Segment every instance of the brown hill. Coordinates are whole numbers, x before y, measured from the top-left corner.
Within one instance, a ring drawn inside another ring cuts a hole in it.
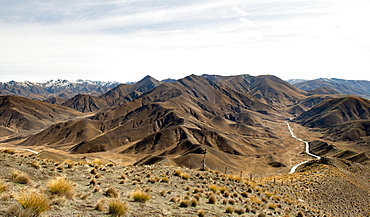
[[[314,94],[316,95],[311,95],[306,97],[301,100],[296,104],[288,107],[288,113],[298,116],[302,114],[303,112],[307,111],[313,107],[326,100],[336,98],[334,97],[339,97],[341,96],[333,95],[326,95]]]
[[[318,95],[316,94],[327,95],[339,94],[341,93],[331,88],[324,86],[323,87],[319,87],[314,89],[308,90],[307,91],[309,94]]]
[[[359,97],[344,97],[342,98],[330,99],[314,107],[308,111],[302,114],[297,118],[297,122],[301,123],[305,126],[312,127],[320,127],[318,128],[332,127],[338,124],[342,124],[349,121],[362,120],[366,120],[370,118],[370,101]]]
[[[369,98],[370,96],[369,91],[368,93],[369,85],[369,81],[352,80],[332,79],[316,79],[293,84],[298,88],[307,91],[322,87],[327,87],[336,91],[342,94],[346,94],[357,95],[365,98]]]
[[[57,104],[61,105],[67,101],[66,99],[59,97],[51,97],[42,101],[48,103],[53,104]]]
[[[63,103],[64,106],[75,109],[76,110],[84,113],[89,112],[93,112],[109,106],[107,100],[103,99],[104,98],[89,95],[85,95],[79,94]]]
[[[333,140],[352,141],[364,140],[362,141],[365,143],[369,143],[370,139],[370,120],[360,120],[362,121],[357,121],[341,124],[333,127],[328,130],[327,132]]]
[[[133,101],[124,104],[110,111],[103,111],[86,120],[70,121],[66,123],[56,124],[26,140],[22,145],[48,144],[55,147],[64,144],[66,148],[75,145],[69,150],[73,153],[83,153],[100,152],[114,149],[123,154],[137,155],[138,160],[150,156],[165,159],[170,158],[182,166],[193,158],[197,158],[205,149],[209,150],[209,156],[214,159],[210,164],[221,168],[225,163],[225,153],[232,162],[233,156],[260,154],[263,148],[271,149],[275,146],[269,141],[279,139],[279,137],[263,124],[271,122],[269,114],[278,114],[272,107],[249,95],[226,88],[202,77],[192,75],[171,84],[164,83],[142,95]]]
[[[148,91],[160,85],[162,83],[150,76],[147,76],[143,78],[143,79],[136,83],[132,85],[127,84],[123,84],[119,85],[101,96],[101,98],[105,99],[106,100],[110,106],[118,106],[123,104],[127,102],[130,102],[137,98]]]
[[[306,96],[306,92],[303,91],[286,82],[275,76],[271,75],[253,76],[249,75],[227,76],[205,75],[202,76],[213,81],[220,85],[239,92],[246,93],[259,99],[266,103],[272,104],[275,106],[282,106],[291,105],[297,103],[298,101]]]
[[[14,96],[0,96],[0,124],[3,128],[7,128],[15,132],[38,130],[42,129],[54,123],[77,117],[81,115],[81,113],[66,107],[58,105],[54,105],[47,103],[26,98]]]
[[[70,99],[64,102],[63,105],[74,109],[84,113],[89,112],[95,112],[102,109],[109,107],[116,107],[131,101],[137,98],[144,93],[158,86],[160,82],[149,76],[147,76],[141,80],[133,85],[125,84],[121,84],[112,89],[100,96],[97,96],[82,94],[77,95]]]

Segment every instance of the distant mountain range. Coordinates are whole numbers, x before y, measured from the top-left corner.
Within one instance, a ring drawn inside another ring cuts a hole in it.
[[[0,82],[0,95],[14,95],[21,96],[33,99],[37,99],[41,100],[53,97],[57,97],[65,99],[69,99],[77,94],[81,94],[98,95],[102,94],[113,88],[119,84],[119,82],[105,82],[99,81],[81,80],[71,81],[60,79],[55,80],[51,80],[43,83],[31,82],[27,81],[21,82],[12,81],[8,82]]]
[[[281,167],[290,164],[293,157],[289,159],[285,156],[291,144],[284,121],[289,119],[306,127],[320,131],[325,139],[336,141],[349,141],[360,144],[363,150],[367,150],[370,138],[369,125],[369,100],[358,96],[344,95],[343,90],[366,94],[366,81],[344,81],[339,79],[320,79],[312,81],[302,81],[293,85],[275,76],[269,75],[254,76],[248,75],[227,76],[211,75],[191,75],[178,80],[159,81],[149,75],[137,82],[128,84],[106,83],[83,81],[73,83],[61,80],[41,84],[28,82],[20,83],[14,82],[2,83],[1,93],[6,96],[0,96],[0,136],[3,142],[19,140],[17,144],[25,146],[44,146],[63,150],[75,154],[83,154],[107,151],[135,159],[137,164],[158,162],[181,166],[199,167],[203,153],[207,150],[209,165],[220,170],[226,165],[235,169],[244,164],[243,160],[249,156],[266,156],[266,160],[259,162]],[[45,102],[28,98],[43,99]],[[6,93],[22,96],[10,96]],[[324,84],[332,86],[318,86]],[[351,86],[357,84],[356,88]]]
[[[321,78],[313,80],[295,79],[288,80],[286,81],[301,89],[305,91],[308,91],[324,87],[332,89],[342,94],[348,94],[361,96],[365,98],[370,99],[370,81],[362,80],[349,80],[333,78]]]

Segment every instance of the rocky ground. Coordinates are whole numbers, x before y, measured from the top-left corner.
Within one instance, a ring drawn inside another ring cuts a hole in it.
[[[105,164],[101,160],[79,161],[75,159],[58,162],[17,154],[10,150],[3,150],[0,154],[0,216],[30,216],[34,215],[47,216],[118,216],[122,215],[131,216],[370,216],[369,206],[370,202],[370,169],[359,164],[341,160],[324,158],[320,160],[312,161],[304,167],[299,168],[296,173],[262,178],[240,177],[240,175],[225,174],[218,171],[210,171],[192,170],[185,168],[162,166],[124,166],[111,163]],[[37,196],[41,196],[45,201],[45,209],[36,209],[32,207],[43,207],[40,203],[26,209],[21,197],[23,192],[29,192],[27,198],[35,197],[38,202]],[[52,191],[51,180],[55,181],[57,177],[64,177],[58,186],[70,184],[70,188],[65,191]],[[115,202],[124,206],[121,213],[114,212],[111,204]]]

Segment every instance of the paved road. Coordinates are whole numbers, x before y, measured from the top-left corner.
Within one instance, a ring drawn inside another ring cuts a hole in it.
[[[310,153],[309,148],[309,142],[301,139],[295,136],[295,134],[294,134],[292,129],[287,121],[284,122],[287,124],[287,125],[290,132],[291,136],[297,140],[305,143],[305,153],[307,153],[309,155],[318,159],[322,158],[321,157],[314,154]],[[296,165],[291,168],[290,173],[294,173],[299,166],[308,162],[310,161],[305,161],[303,162],[302,162]]]

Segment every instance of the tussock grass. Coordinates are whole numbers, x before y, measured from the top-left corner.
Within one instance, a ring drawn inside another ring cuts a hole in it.
[[[99,199],[95,207],[95,210],[102,211],[100,212],[104,211],[105,201],[104,199]]]
[[[4,181],[0,179],[0,193],[1,193],[9,189],[9,184],[5,183],[4,182]]]
[[[226,208],[225,212],[228,213],[232,214],[234,211],[234,207],[230,206],[226,207]]]
[[[31,182],[31,180],[28,175],[22,172],[15,170],[13,170],[12,173],[12,178],[14,182],[21,184],[27,184]]]
[[[183,179],[187,180],[190,179],[190,175],[186,173],[181,173],[180,177]]]
[[[229,179],[236,182],[241,182],[242,180],[242,178],[241,177],[236,175],[230,175],[232,174],[228,175],[228,179]]]
[[[217,203],[217,199],[216,195],[213,194],[211,195],[210,196],[208,199],[208,202],[211,204],[216,204]]]
[[[47,186],[49,190],[52,194],[55,194],[60,196],[64,196],[68,198],[72,198],[74,195],[74,184],[69,180],[65,177],[57,177],[47,182]]]
[[[191,201],[189,200],[183,200],[181,201],[179,206],[182,207],[189,207],[191,205]]]
[[[151,197],[151,195],[147,193],[142,191],[143,190],[137,190],[131,193],[131,195],[132,199],[136,202],[140,202],[144,203],[150,199]]]
[[[197,215],[198,213],[198,217],[204,217],[205,216],[205,212],[202,208],[202,210],[198,210]]]
[[[15,150],[11,149],[2,149],[4,150],[0,150],[0,152],[1,152],[12,155],[15,154]]]
[[[218,190],[218,186],[214,185],[210,185],[209,188],[212,192],[216,193]]]
[[[112,199],[108,201],[108,213],[114,216],[125,216],[128,211],[128,207],[127,203],[118,199]]]
[[[29,189],[16,194],[15,197],[16,201],[20,204],[23,209],[30,211],[35,214],[32,216],[39,216],[41,213],[46,211],[50,209],[49,202],[49,200],[46,195],[37,191],[33,189]]]
[[[119,194],[117,190],[117,189],[114,188],[114,187],[110,187],[106,189],[105,194],[105,195],[109,197],[118,198]]]

